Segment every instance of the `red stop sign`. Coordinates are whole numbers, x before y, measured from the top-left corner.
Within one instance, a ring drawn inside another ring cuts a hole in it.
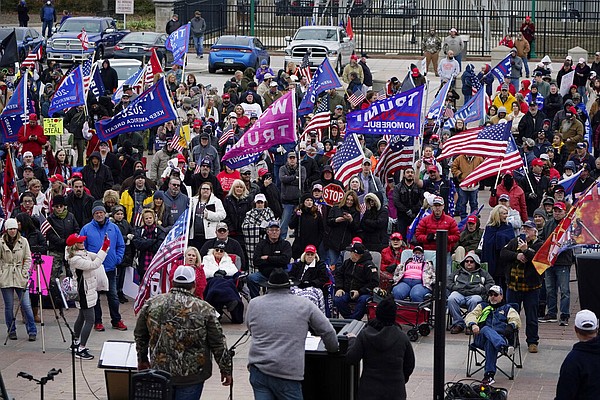
[[[340,185],[333,183],[326,185],[323,189],[323,198],[327,204],[333,206],[338,204],[342,199],[345,193],[344,189]]]

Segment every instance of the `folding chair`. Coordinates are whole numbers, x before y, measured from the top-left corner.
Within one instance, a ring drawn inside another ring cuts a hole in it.
[[[449,277],[447,278],[449,279],[453,276],[454,272],[459,268],[460,264],[458,261],[452,261],[451,266],[451,273]],[[450,314],[449,309],[446,314],[447,314],[447,319],[446,330],[449,331],[452,325],[452,317]],[[461,315],[464,320],[465,317],[468,313],[468,309],[464,308],[461,307]],[[486,271],[488,270],[488,263],[486,262],[482,262],[481,264],[481,268]]]
[[[496,369],[510,380],[513,380],[515,375],[515,368],[522,368],[522,357],[519,336],[519,330],[517,329],[513,332],[513,337],[509,341],[509,346],[514,346],[514,353],[511,355],[500,353],[497,354]],[[471,377],[476,373],[484,369],[485,363],[485,351],[476,347],[475,348],[473,335],[469,334],[469,341],[467,359],[466,376]],[[510,368],[509,372],[506,371],[498,365],[498,361],[506,357],[510,363]]]

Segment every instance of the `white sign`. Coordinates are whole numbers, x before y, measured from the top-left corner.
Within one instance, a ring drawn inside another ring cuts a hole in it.
[[[118,14],[133,14],[134,12],[134,0],[116,0],[116,4],[115,13]]]

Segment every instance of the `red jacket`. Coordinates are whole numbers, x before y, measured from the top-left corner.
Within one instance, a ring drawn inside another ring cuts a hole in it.
[[[508,194],[510,198],[510,207],[518,211],[523,222],[528,220],[528,216],[525,195],[523,190],[518,184],[514,183],[513,184],[509,192],[502,182],[496,188],[496,196],[490,196],[489,201],[489,205],[494,208],[498,203],[498,198],[503,194]]]
[[[204,299],[204,291],[207,285],[207,281],[206,276],[204,270],[202,266],[196,266],[190,265],[195,269],[196,273],[196,283],[194,295],[200,299]],[[178,260],[173,263],[171,270],[169,272],[169,278],[170,282],[172,282],[175,271],[177,267],[184,264],[182,260]]]
[[[43,131],[43,127],[38,124],[33,127],[29,124],[27,124],[22,126],[19,130],[18,135],[18,142],[23,143],[22,153],[29,151],[36,157],[42,155],[43,146],[48,140]],[[31,141],[30,137],[35,135],[36,139],[32,140]]]
[[[455,219],[445,213],[444,212],[438,220],[431,214],[420,220],[416,230],[416,240],[423,245],[424,250],[436,250],[436,241],[427,239],[429,234],[435,234],[437,230],[448,230],[448,242],[447,249],[449,253],[459,239],[460,233]]]

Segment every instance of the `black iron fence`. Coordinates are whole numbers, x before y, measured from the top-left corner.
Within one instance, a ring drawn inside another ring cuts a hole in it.
[[[434,27],[442,38],[446,36],[449,29],[455,27],[467,41],[467,56],[488,57],[493,49],[507,33],[517,34],[527,12],[522,11],[506,10],[486,10],[480,7],[462,8],[437,8],[419,8],[415,0],[386,0],[388,6],[382,6],[382,0],[373,3],[369,0],[354,0],[348,9],[339,9],[338,0],[329,1],[327,6],[314,6],[313,0],[281,0],[274,4],[260,2],[256,5],[252,24],[247,0],[238,0],[238,5],[227,5],[225,0],[186,0],[175,3],[175,10],[183,21],[192,19],[194,10],[200,9],[210,29],[204,40],[210,43],[223,34],[256,35],[269,49],[282,50],[286,45],[285,36],[292,36],[298,27],[309,24],[328,25],[338,25],[345,15],[349,14],[355,37],[357,51],[402,55],[421,54],[422,38]],[[565,57],[568,49],[579,46],[592,53],[600,50],[600,18],[598,2],[592,7],[581,8],[589,11],[581,11],[567,7],[550,10],[538,11],[535,16],[536,35],[535,46],[537,56]]]

